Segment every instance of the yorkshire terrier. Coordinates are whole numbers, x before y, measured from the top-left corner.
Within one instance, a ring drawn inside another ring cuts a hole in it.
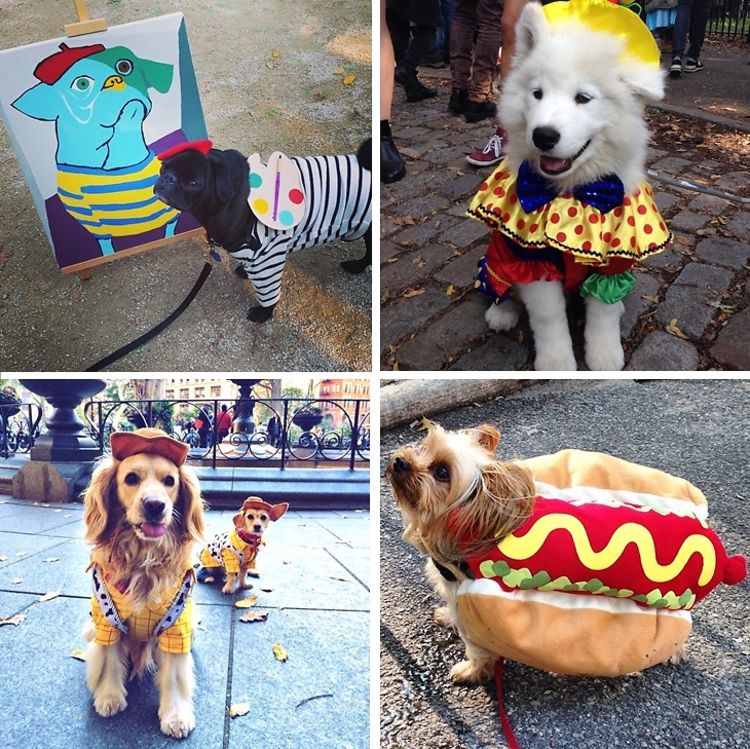
[[[404,539],[429,557],[425,570],[428,581],[446,603],[433,614],[439,625],[455,627],[465,646],[467,659],[452,667],[451,676],[454,681],[472,683],[486,680],[492,673],[497,656],[472,642],[457,616],[456,596],[460,580],[465,578],[463,559],[468,549],[477,552],[495,545],[498,537],[509,533],[521,525],[530,514],[535,493],[531,472],[517,464],[498,461],[494,454],[500,440],[500,431],[487,423],[462,432],[446,432],[436,424],[425,422],[429,432],[421,444],[401,448],[395,452],[386,470],[404,521]],[[472,539],[469,547],[460,541],[470,535]]]
[[[520,461],[503,462],[494,457],[501,433],[489,424],[453,433],[427,422],[427,435],[421,444],[396,450],[386,470],[405,524],[404,539],[428,557],[427,578],[446,603],[434,612],[437,623],[455,627],[465,646],[466,659],[452,667],[451,678],[462,683],[487,680],[501,655],[546,671],[579,675],[612,676],[635,672],[663,662],[679,663],[690,630],[692,607],[721,583],[736,584],[746,576],[746,561],[741,555],[729,556],[715,532],[706,524],[708,509],[705,495],[688,481],[658,470],[605,454],[572,449]]]
[[[198,575],[199,582],[208,582],[213,573],[223,571],[227,577],[221,593],[228,594],[234,593],[238,588],[245,589],[252,588],[252,584],[247,580],[248,576],[259,578],[256,568],[256,561],[260,546],[265,544],[262,537],[269,524],[281,518],[289,508],[288,503],[270,504],[259,497],[252,496],[247,498],[233,518],[234,529],[216,535],[200,553],[201,570]]]

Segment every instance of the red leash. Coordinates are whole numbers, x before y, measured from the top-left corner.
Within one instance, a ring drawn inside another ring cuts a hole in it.
[[[502,687],[503,667],[504,660],[501,656],[496,662],[495,671],[495,678],[498,703],[498,711],[505,739],[509,749],[520,749],[519,745],[513,732],[509,719],[505,710]]]

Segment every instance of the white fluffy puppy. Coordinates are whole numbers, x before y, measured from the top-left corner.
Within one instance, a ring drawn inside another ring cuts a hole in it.
[[[520,308],[505,296],[512,285],[527,309],[535,341],[537,370],[576,370],[576,362],[567,323],[564,292],[578,287],[568,282],[570,271],[583,276],[593,268],[607,275],[628,269],[637,260],[664,249],[670,237],[643,178],[649,133],[643,119],[644,103],[663,97],[664,76],[636,28],[635,39],[630,33],[631,19],[610,12],[603,0],[571,0],[542,7],[532,1],[523,11],[516,29],[516,52],[512,71],[504,83],[499,109],[501,123],[508,135],[505,160],[482,186],[468,213],[492,226],[513,243],[503,270],[488,280],[496,302],[485,315],[492,330],[508,330],[518,322]],[[590,370],[621,370],[624,364],[619,325],[624,303],[611,294],[583,294],[586,303],[585,358]],[[504,184],[503,197],[515,203],[516,182],[523,180],[522,164],[554,201],[519,215],[498,201]],[[592,185],[595,194],[600,180],[620,180],[623,203],[592,216],[587,197],[575,201],[578,187]],[[519,260],[531,267],[539,258],[560,271],[545,272],[536,264],[530,274],[509,275]],[[635,205],[637,198],[648,201],[648,212],[656,231],[640,221],[647,208]],[[609,14],[625,23],[611,27],[605,25]],[[640,214],[627,215],[630,197]],[[642,23],[629,10],[611,6],[621,13],[629,13],[638,24]],[[568,200],[556,214],[556,198]],[[568,257],[556,259],[549,253],[558,252]],[[538,248],[548,254],[530,256]],[[568,225],[555,223],[560,214]]]

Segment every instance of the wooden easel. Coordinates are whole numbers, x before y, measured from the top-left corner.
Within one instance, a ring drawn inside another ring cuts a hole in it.
[[[82,281],[89,280],[92,276],[92,268],[119,258],[125,257],[184,239],[191,236],[205,236],[204,229],[196,229],[189,231],[185,231],[174,237],[159,240],[118,252],[114,255],[96,258],[61,269],[63,274],[77,273]],[[106,19],[91,19],[89,13],[86,0],[72,0],[78,20],[79,21],[64,25],[65,36],[74,37],[107,30],[108,26]]]

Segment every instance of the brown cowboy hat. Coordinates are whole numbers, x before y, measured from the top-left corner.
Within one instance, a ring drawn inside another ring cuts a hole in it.
[[[271,520],[276,522],[288,509],[289,505],[287,502],[272,505],[256,496],[251,496],[246,499],[241,507],[235,515],[233,519],[235,526],[242,525],[242,514],[249,509],[264,510],[268,513]]]
[[[122,460],[130,456],[143,453],[159,455],[166,458],[179,467],[186,461],[189,450],[188,445],[170,437],[160,429],[152,428],[142,428],[131,432],[118,431],[111,434],[110,441],[112,454],[115,459]]]

